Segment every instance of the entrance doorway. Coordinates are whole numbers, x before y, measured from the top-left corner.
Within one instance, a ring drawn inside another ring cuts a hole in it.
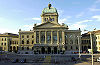
[[[57,47],[54,47],[54,54],[57,54]]]
[[[44,54],[45,52],[45,48],[43,46],[41,49],[41,53]]]
[[[48,48],[48,54],[52,53],[51,52],[51,48],[49,46]]]

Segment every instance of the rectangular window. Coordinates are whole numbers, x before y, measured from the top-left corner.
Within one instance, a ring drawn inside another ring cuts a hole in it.
[[[29,38],[29,35],[27,35],[27,38]]]
[[[100,46],[100,42],[99,40],[99,44]]]

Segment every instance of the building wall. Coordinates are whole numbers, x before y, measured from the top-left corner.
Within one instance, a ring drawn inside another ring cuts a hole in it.
[[[9,37],[0,37],[0,47],[1,47],[3,51],[8,51],[8,47],[9,43],[8,45],[9,41],[9,39],[8,41]]]
[[[97,46],[96,44],[97,50],[98,51],[100,52],[100,34],[96,34],[96,40]]]
[[[34,38],[34,32],[28,31],[30,32],[26,32],[20,31],[19,34],[19,52],[23,53],[27,52],[25,53],[29,52],[27,53],[34,53],[32,52],[33,50]]]

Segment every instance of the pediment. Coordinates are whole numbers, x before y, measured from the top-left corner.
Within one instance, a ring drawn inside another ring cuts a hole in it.
[[[41,23],[43,24],[38,25],[35,27],[33,28],[52,28],[63,27],[59,24],[48,22],[45,23]]]

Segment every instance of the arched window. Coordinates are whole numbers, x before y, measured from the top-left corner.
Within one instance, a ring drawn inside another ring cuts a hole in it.
[[[6,42],[6,37],[5,40]]]
[[[24,41],[22,39],[22,44],[24,44]]]
[[[29,40],[27,40],[27,44],[29,44]]]
[[[46,22],[46,17],[45,20]]]

